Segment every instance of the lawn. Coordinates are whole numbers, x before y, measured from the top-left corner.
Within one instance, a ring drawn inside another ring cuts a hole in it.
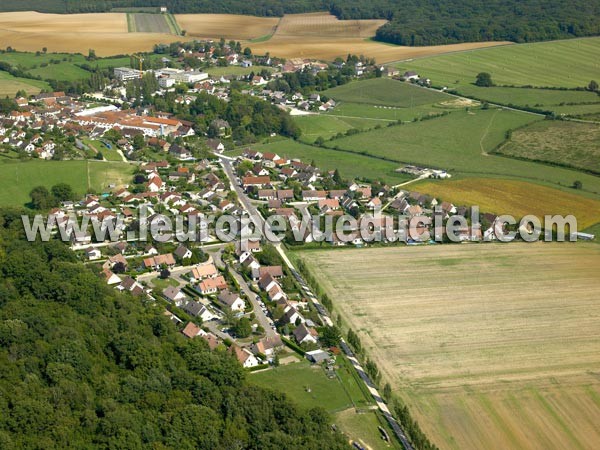
[[[411,185],[409,189],[434,196],[439,200],[448,201],[458,205],[470,206],[475,205],[480,207],[481,212],[491,212],[497,214],[511,214],[519,220],[524,216],[530,214],[535,215],[541,219],[547,214],[573,215],[577,218],[578,228],[582,230],[600,221],[600,201],[578,195],[575,190],[567,192],[543,186],[521,181],[486,178],[470,178],[461,180],[423,181]]]
[[[99,192],[107,189],[109,184],[124,184],[129,182],[132,175],[134,166],[123,163],[110,163],[98,161],[45,161],[7,162],[0,165],[0,176],[5,182],[5,187],[0,192],[0,206],[22,206],[30,200],[29,193],[35,186],[42,185],[49,188],[55,184],[63,182],[71,185],[77,194],[83,195],[90,187]]]
[[[521,86],[528,85],[546,87],[586,87],[590,80],[599,78],[598,54],[600,50],[600,37],[587,38],[514,45],[474,50],[465,52],[423,58],[394,64],[402,70],[414,70],[429,78],[437,85],[445,85],[452,87],[473,83],[478,72],[489,72],[496,84]]]
[[[325,371],[321,366],[313,365],[304,360],[302,361],[281,366],[274,369],[250,374],[249,381],[263,387],[286,393],[298,405],[305,408],[322,407],[331,413],[352,407],[354,403],[363,407],[370,404],[356,385],[356,381],[350,377],[344,378],[342,383],[338,378],[328,378]]]
[[[264,70],[271,72],[274,70],[270,68],[262,66],[240,67],[242,66],[228,66],[226,67],[211,67],[205,70],[209,75],[218,77],[222,76],[231,75],[236,76],[243,75],[247,75],[253,72],[258,73]]]
[[[17,91],[24,90],[29,95],[34,95],[39,93],[43,89],[50,89],[50,86],[46,82],[35,80],[14,77],[10,74],[8,72],[0,71],[0,96],[5,97],[5,96],[14,97]]]
[[[357,154],[337,151],[332,149],[315,147],[291,140],[282,140],[267,144],[258,144],[251,147],[256,150],[274,152],[291,159],[296,158],[308,163],[314,161],[318,167],[324,170],[339,170],[342,177],[346,179],[381,179],[390,184],[398,184],[411,179],[406,175],[395,172],[399,165],[395,163]],[[235,153],[241,154],[241,150]]]
[[[548,185],[562,189],[568,189],[576,179],[581,181],[587,194],[600,198],[600,178],[573,170],[489,154],[505,140],[508,131],[540,120],[539,116],[507,110],[491,108],[487,110],[456,111],[444,117],[370,131],[330,142],[326,142],[326,146],[336,146],[343,150],[385,158],[398,164],[409,163],[448,170],[453,176],[515,178]]]
[[[96,153],[100,152],[106,161],[122,161],[122,158],[118,151],[114,148],[114,144],[110,144],[112,148],[108,148],[103,142],[95,140],[85,139],[84,138],[83,142],[94,150]]]
[[[362,81],[356,81],[324,91],[323,94],[337,101],[355,103],[360,103],[372,105],[382,105],[408,108],[421,105],[436,103],[452,99],[448,95],[432,90],[422,88],[406,83],[386,78],[375,78]]]
[[[352,249],[342,252],[306,250],[300,254],[327,293],[346,324],[357,332],[368,355],[376,361],[385,381],[390,382],[395,395],[402,397],[428,437],[442,449],[594,449],[600,441],[600,380],[597,375],[600,370],[600,303],[597,298],[600,287],[600,247],[594,244],[514,244],[439,245],[423,247]]]
[[[513,132],[509,141],[499,148],[498,152],[504,155],[557,164],[595,172],[600,175],[600,124],[581,123],[570,121],[545,121],[537,122]]]

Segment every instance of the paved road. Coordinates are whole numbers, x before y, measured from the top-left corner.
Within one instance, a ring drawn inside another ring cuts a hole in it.
[[[399,424],[395,419],[371,380],[364,370],[347,344],[342,339],[341,346],[342,349],[349,359],[362,380],[373,397],[379,409],[387,420],[395,434],[406,450],[413,450],[413,448]],[[334,325],[326,309],[318,300],[302,276],[296,269],[288,258],[282,245],[275,243],[275,247],[306,295],[311,301],[317,310],[323,323],[330,327]],[[240,202],[249,215],[252,222],[262,230],[265,222],[259,211],[254,207],[242,189],[236,182],[236,178],[229,158],[221,156],[221,162],[234,190],[236,191]]]

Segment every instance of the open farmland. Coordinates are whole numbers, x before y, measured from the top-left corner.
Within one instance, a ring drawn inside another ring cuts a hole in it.
[[[450,245],[330,251],[307,251],[300,254],[329,296],[347,324],[357,332],[369,356],[374,359],[397,395],[403,398],[429,438],[442,449],[596,449],[600,440],[600,331],[600,277],[600,247],[593,244],[515,244]]]
[[[35,186],[42,185],[48,188],[55,184],[62,182],[70,184],[76,193],[82,195],[90,188],[100,192],[107,192],[109,184],[122,185],[129,183],[134,170],[134,166],[120,162],[86,161],[82,160],[72,161],[38,161],[24,162],[7,162],[0,165],[0,177],[6,181],[5,186],[0,192],[0,206],[22,206],[30,200],[29,193]]]
[[[340,20],[328,13],[286,14],[281,20],[274,34],[268,39],[247,43],[257,55],[269,52],[273,55],[289,58],[299,57],[332,60],[338,57],[345,57],[348,53],[361,54],[374,58],[380,63],[443,53],[506,44],[501,42],[464,43],[442,46],[420,47],[404,47],[385,44],[367,39],[374,35],[376,29],[385,21],[377,20]]]
[[[364,103],[374,105],[385,105],[406,108],[421,105],[452,100],[453,98],[448,95],[433,90],[425,89],[395,80],[384,78],[375,78],[357,82],[352,82],[324,91],[325,95],[338,101],[353,103]]]
[[[298,124],[302,132],[301,141],[309,143],[313,143],[319,137],[326,139],[330,138],[339,133],[344,133],[351,129],[366,130],[383,123],[384,125],[388,122],[375,119],[352,118],[340,117],[333,115],[320,115],[314,114],[294,117],[294,121]]]
[[[26,12],[0,13],[0,48],[12,47],[22,51],[28,51],[35,52],[47,46],[48,52],[63,52],[87,54],[90,48],[95,50],[98,56],[107,56],[145,51],[152,51],[154,44],[161,43],[168,43],[186,39],[179,36],[162,33],[128,33],[126,13],[62,14],[43,14],[31,11]]]
[[[168,33],[172,33],[172,29],[167,21],[167,15],[163,14],[141,13],[129,13],[127,16],[129,32],[133,32]]]
[[[15,77],[6,72],[0,71],[0,96],[5,97],[5,96],[14,97],[17,91],[24,90],[29,95],[38,94],[43,89],[48,89],[51,87],[46,83],[41,81]]]
[[[479,205],[481,212],[491,212],[497,214],[510,214],[519,219],[528,214],[533,214],[541,218],[546,214],[574,215],[578,221],[578,228],[582,230],[600,221],[600,200],[586,198],[576,194],[563,191],[522,181],[487,178],[470,178],[459,180],[446,180],[437,182],[425,181],[412,185],[409,189],[431,195],[441,200],[464,206]]]
[[[532,88],[542,87],[583,88],[593,79],[597,79],[600,73],[600,37],[507,46],[405,61],[395,64],[401,71],[414,70],[424,77],[430,78],[435,86],[445,86],[463,95],[475,98],[503,104],[512,104],[574,115],[600,111],[600,98],[592,92],[550,90]],[[476,75],[481,72],[489,72],[497,87],[479,87],[474,85]],[[568,104],[569,111],[560,108]],[[576,70],[566,70],[566,68],[576,68]],[[507,86],[522,86],[517,88]]]
[[[226,39],[245,40],[249,40],[272,34],[280,19],[230,14],[177,14],[175,17],[181,29],[186,31],[186,36],[217,39],[222,37]]]
[[[544,121],[529,125],[513,132],[510,139],[497,150],[504,155],[558,164],[595,172],[600,175],[600,124],[594,124],[569,121]]]

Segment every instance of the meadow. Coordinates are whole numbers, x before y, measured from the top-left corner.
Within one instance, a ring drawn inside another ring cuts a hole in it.
[[[370,129],[382,123],[382,121],[373,119],[344,117],[332,115],[316,114],[314,115],[297,116],[293,119],[299,126],[302,131],[301,141],[309,143],[313,143],[318,137],[322,137],[328,139],[339,133],[344,133],[351,129],[365,130]],[[388,121],[383,121],[384,126]]]
[[[71,161],[39,161],[7,162],[0,164],[0,176],[5,182],[5,186],[0,192],[0,206],[22,206],[29,202],[29,193],[34,187],[42,185],[48,188],[55,184],[62,182],[70,184],[78,195],[84,195],[90,188],[98,192],[108,192],[110,184],[120,185],[129,184],[134,171],[134,165],[118,162],[87,161],[83,160]]]
[[[489,212],[497,214],[511,214],[519,220],[525,215],[532,214],[542,219],[545,215],[559,214],[564,216],[572,214],[578,219],[578,229],[582,230],[600,221],[600,200],[592,199],[577,195],[575,190],[567,192],[531,183],[521,181],[487,178],[468,178],[459,180],[423,181],[411,185],[410,189],[416,191],[434,196],[440,201],[448,201],[458,205],[470,206],[475,205],[479,206],[482,212]]]
[[[511,178],[547,185],[564,190],[569,190],[575,180],[580,180],[585,188],[580,193],[600,198],[600,178],[570,169],[498,156],[490,153],[506,140],[508,131],[541,120],[539,116],[510,110],[490,108],[486,110],[482,109],[458,110],[440,118],[384,128],[326,142],[326,146],[386,159],[399,165],[407,163],[447,170],[454,176],[469,177]]]
[[[511,138],[498,149],[498,153],[508,156],[546,162],[568,166],[583,170],[592,171],[600,175],[600,124],[596,124],[567,121],[545,121],[534,123],[511,133]]]
[[[34,95],[39,93],[43,89],[49,89],[50,87],[46,82],[24,78],[15,77],[8,73],[0,70],[0,96],[5,97],[5,96],[14,97],[17,91],[24,90],[29,95]]]
[[[514,244],[444,245],[421,247],[356,249],[344,251],[306,251],[299,254],[330,297],[345,323],[357,332],[368,355],[376,361],[385,381],[390,382],[394,393],[405,401],[427,435],[441,449],[594,449],[600,441],[600,380],[597,375],[600,370],[600,305],[597,294],[600,289],[600,247],[593,244]]]

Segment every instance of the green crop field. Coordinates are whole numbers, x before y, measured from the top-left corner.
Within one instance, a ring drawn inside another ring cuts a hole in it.
[[[430,57],[394,64],[402,70],[415,70],[422,76],[428,77],[437,85],[445,84],[449,87],[473,83],[478,72],[489,72],[496,84],[523,86],[586,87],[590,80],[599,78],[600,68],[600,37],[524,44],[489,48]]]
[[[455,176],[516,178],[560,188],[567,189],[577,180],[581,180],[588,195],[592,195],[597,199],[600,195],[600,178],[568,169],[488,154],[504,141],[508,131],[541,120],[536,115],[494,108],[486,110],[456,111],[444,117],[419,122],[384,128],[326,142],[326,146],[336,146],[341,149],[363,154],[386,158],[398,164],[409,163],[445,169]]]
[[[0,176],[5,182],[5,186],[0,192],[0,206],[22,206],[29,201],[29,193],[35,186],[42,185],[48,188],[55,184],[62,182],[70,184],[76,193],[83,195],[90,187],[99,192],[107,190],[109,184],[121,185],[129,183],[135,167],[125,163],[77,160],[79,161],[45,161],[7,162],[0,165]]]
[[[412,178],[394,171],[400,166],[395,163],[353,153],[336,151],[332,149],[315,147],[291,140],[281,140],[274,143],[253,145],[253,149],[263,152],[265,151],[274,152],[291,159],[296,158],[308,163],[314,160],[318,167],[324,170],[331,170],[338,169],[343,178],[350,179],[360,178],[365,179],[380,179],[393,185],[402,183]],[[240,154],[241,150],[231,154]]]
[[[163,14],[141,13],[128,13],[127,17],[129,32],[168,33],[172,33],[172,28],[167,19],[167,16]]]
[[[24,78],[17,78],[6,72],[0,71],[0,96],[5,97],[5,96],[14,97],[17,91],[24,90],[28,95],[37,94],[43,89],[50,89],[50,86],[46,82]]]
[[[504,155],[558,164],[591,171],[600,174],[600,124],[581,123],[570,121],[545,121],[537,122],[513,132],[510,140],[499,148],[498,152]]]
[[[410,107],[397,107],[356,103],[343,102],[338,104],[334,109],[328,112],[323,115],[338,116],[342,118],[353,118],[379,120],[384,125],[388,122],[392,122],[400,120],[405,121],[410,121],[416,118],[439,114],[445,111],[452,111],[467,106],[477,104],[474,102],[468,103],[467,101],[458,99],[451,99],[440,103],[421,105]]]
[[[363,130],[370,129],[383,122],[382,121],[361,118],[341,117],[332,115],[318,114],[313,115],[301,116],[295,116],[294,120],[300,127],[302,131],[302,135],[301,140],[305,142],[312,143],[319,137],[323,137],[324,139],[328,139],[339,133],[344,133],[351,129],[356,129]]]
[[[452,98],[445,94],[431,90],[425,89],[405,83],[385,78],[375,78],[362,81],[353,82],[324,91],[323,94],[337,101],[355,103],[360,103],[372,105],[382,105],[408,108],[421,105],[430,104],[451,100]]]

